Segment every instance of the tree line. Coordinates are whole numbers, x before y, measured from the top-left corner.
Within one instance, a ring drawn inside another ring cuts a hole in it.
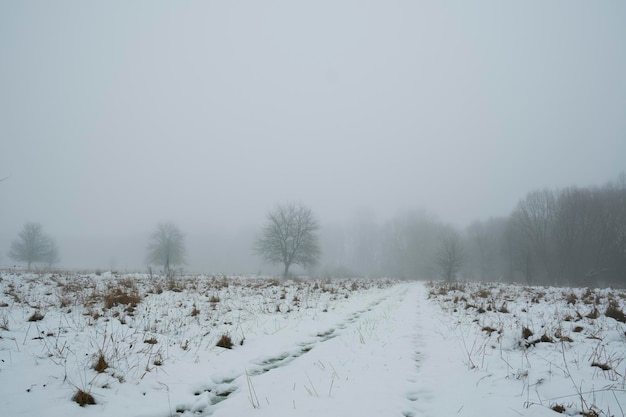
[[[600,187],[569,187],[555,190],[547,189],[532,191],[520,200],[508,216],[475,222],[463,229],[452,227],[426,211],[411,211],[401,214],[382,224],[366,213],[357,215],[348,227],[336,227],[326,238],[331,250],[326,266],[328,275],[349,274],[424,279],[434,278],[518,282],[535,284],[590,286],[626,285],[626,175],[621,175],[617,180]]]
[[[284,265],[283,276],[288,277],[291,265],[298,265],[305,269],[314,267],[317,263],[320,253],[317,231],[320,225],[310,209],[302,204],[288,203],[277,206],[267,214],[267,222],[253,246],[254,251],[267,263]],[[149,240],[146,259],[150,273],[152,273],[152,267],[160,267],[165,276],[172,277],[178,268],[186,263],[186,252],[184,234],[174,222],[164,222],[157,225]],[[12,242],[9,257],[15,261],[26,264],[30,271],[32,264],[45,263],[49,268],[60,260],[56,242],[44,232],[42,224],[29,222],[24,225],[17,238]]]
[[[467,230],[468,263],[463,272],[470,278],[489,280],[504,279],[534,283],[583,286],[588,285],[626,285],[626,175],[621,175],[618,180],[599,187],[572,187],[556,190],[547,189],[530,192],[517,205],[511,214],[506,218],[473,223]]]
[[[465,229],[459,229],[443,222],[434,215],[422,210],[405,212],[382,224],[368,213],[356,214],[348,225],[321,227],[311,209],[301,204],[279,204],[267,213],[266,222],[250,248],[266,263],[282,265],[284,276],[289,276],[292,266],[298,265],[310,275],[335,277],[353,275],[415,279],[473,280],[523,282],[530,284],[591,286],[626,285],[626,175],[622,174],[617,180],[600,187],[571,187],[554,190],[547,189],[532,191],[522,198],[508,216],[475,222]],[[157,226],[148,243],[146,263],[160,267],[167,276],[185,263],[184,235],[174,223],[162,223]],[[54,240],[45,234],[40,223],[27,223],[11,246],[9,256],[17,262],[52,264],[58,262],[59,254]]]

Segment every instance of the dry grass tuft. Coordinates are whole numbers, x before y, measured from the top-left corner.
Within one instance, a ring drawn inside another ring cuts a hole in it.
[[[6,314],[2,314],[4,315],[0,316],[0,329],[7,331],[9,330],[9,319],[7,315]]]
[[[77,403],[82,407],[86,405],[95,405],[96,403],[94,398],[91,394],[80,389],[78,389],[74,396],[72,398],[73,401]]]
[[[604,371],[607,371],[612,370],[612,367],[609,365],[605,363],[602,363],[594,362],[590,365],[593,367],[597,367]]]
[[[199,315],[200,314],[200,310],[197,307],[195,303],[191,312],[191,317],[195,317]]]
[[[217,343],[216,346],[228,349],[232,349],[233,345],[233,344],[232,340],[230,336],[226,334],[223,334]]]
[[[565,299],[566,299],[568,305],[574,305],[577,303],[578,299],[577,295],[574,293],[569,293],[571,294],[567,295]]]
[[[38,311],[35,311],[30,317],[28,320],[30,322],[34,322],[42,320],[44,317],[45,316]]]
[[[133,307],[137,306],[141,301],[141,297],[135,292],[126,292],[119,288],[114,288],[106,293],[104,297],[104,308],[109,309],[118,305],[129,305]]]
[[[185,289],[182,283],[172,277],[171,277],[167,279],[167,288],[169,291],[176,292],[181,292]]]
[[[528,328],[527,327],[523,327],[522,332],[522,338],[526,340],[528,340],[532,335],[533,337],[533,332]]]
[[[475,293],[475,296],[481,298],[488,298],[491,294],[491,293],[488,289],[482,288]]]
[[[598,308],[594,308],[592,312],[589,313],[586,317],[590,319],[597,319],[599,316],[600,315],[598,310],[596,309]]]
[[[499,332],[498,330],[492,327],[488,326],[484,326],[482,329],[482,331],[484,331],[488,333],[490,335],[494,332]]]
[[[607,308],[605,314],[606,317],[609,317],[614,319],[622,323],[626,323],[626,315],[620,308],[617,302],[613,300],[611,300],[608,307]]]
[[[101,373],[105,371],[109,366],[104,356],[103,352],[99,352],[98,358],[96,362],[94,363],[93,368],[96,372]]]

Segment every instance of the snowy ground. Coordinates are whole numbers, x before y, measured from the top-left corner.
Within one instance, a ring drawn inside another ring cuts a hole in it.
[[[251,278],[193,276],[171,281],[139,275],[35,275],[4,273],[0,282],[0,408],[2,415],[91,416],[399,416],[507,416],[608,415],[623,416],[626,408],[626,327],[618,313],[625,310],[625,294],[617,291],[469,284],[450,285],[378,280],[286,281]],[[96,404],[81,407],[72,399],[79,390],[92,395]],[[234,345],[230,349],[215,346],[227,334]],[[604,316],[608,306],[612,307],[614,318]]]

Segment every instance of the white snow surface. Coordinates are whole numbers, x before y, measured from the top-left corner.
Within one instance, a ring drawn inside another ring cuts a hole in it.
[[[0,276],[0,415],[6,416],[269,416],[539,416],[574,415],[623,416],[626,409],[626,323],[603,315],[609,304],[624,312],[625,293],[613,290],[591,290],[474,283],[451,284],[358,279],[285,281],[258,278],[190,276],[170,281],[145,275],[85,274],[37,274],[3,272]],[[79,389],[92,395],[96,404],[79,406],[72,398]],[[234,342],[231,349],[215,346],[224,334]],[[100,354],[109,366],[100,373],[93,368]],[[29,321],[36,311],[44,316],[39,320]],[[525,339],[523,327],[534,333]]]

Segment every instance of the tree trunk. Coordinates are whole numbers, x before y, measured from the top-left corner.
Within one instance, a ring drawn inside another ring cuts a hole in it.
[[[285,266],[283,276],[285,278],[287,278],[289,273],[288,270],[289,272],[290,263],[285,263]]]

